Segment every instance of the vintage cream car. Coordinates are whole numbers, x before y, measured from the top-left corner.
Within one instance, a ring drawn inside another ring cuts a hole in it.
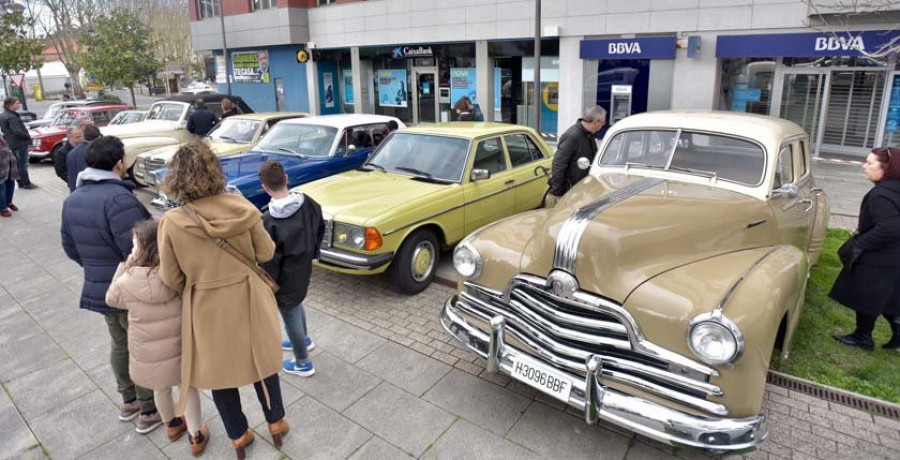
[[[776,347],[786,356],[803,307],[808,274],[822,247],[829,214],[828,201],[811,176],[808,137],[797,124],[762,116],[713,112],[658,112],[633,116],[616,123],[606,135],[587,177],[570,190],[554,208],[521,213],[477,230],[459,243],[454,252],[454,265],[461,278],[460,291],[446,302],[440,320],[449,333],[487,360],[488,370],[508,374],[584,412],[587,423],[605,420],[662,442],[721,452],[745,450],[760,444],[767,435],[767,421],[760,411],[770,356]]]

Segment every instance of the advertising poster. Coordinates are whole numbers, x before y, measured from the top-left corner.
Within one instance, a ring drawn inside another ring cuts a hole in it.
[[[216,68],[216,83],[221,84],[226,84],[227,82],[226,78],[227,72],[225,60],[225,56],[215,56]]]
[[[232,59],[233,77],[235,82],[252,83],[270,83],[269,68],[269,59],[267,50],[260,51],[232,52]]]
[[[885,134],[890,134],[892,138],[900,135],[900,75],[896,75],[892,84],[891,96],[889,100],[886,120],[885,125]]]
[[[352,70],[343,70],[344,104],[350,105],[354,105],[353,80]]]
[[[323,73],[324,96],[325,108],[333,108],[335,105],[335,99],[334,82],[333,75],[331,72]]]
[[[741,112],[747,112],[747,104],[751,102],[759,102],[761,97],[761,90],[754,88],[735,88],[732,101],[732,111]]]
[[[450,68],[450,85],[451,107],[455,105],[462,97],[468,97],[473,105],[478,104],[477,97],[476,68]]]
[[[377,77],[379,97],[379,105],[385,107],[399,107],[406,108],[408,105],[408,96],[406,87],[407,83],[407,70],[378,70]]]
[[[496,112],[502,111],[502,69],[494,67],[494,107]]]

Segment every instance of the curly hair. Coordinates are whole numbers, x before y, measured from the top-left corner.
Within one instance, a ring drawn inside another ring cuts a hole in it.
[[[181,146],[176,153],[166,174],[162,188],[175,200],[190,202],[206,197],[224,193],[226,182],[220,161],[212,152],[206,144],[196,141]]]

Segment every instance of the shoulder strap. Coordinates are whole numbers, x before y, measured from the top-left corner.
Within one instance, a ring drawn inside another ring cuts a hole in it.
[[[229,244],[225,238],[211,236],[205,229],[204,220],[189,203],[182,206],[187,215],[205,232],[208,237],[214,241],[216,245],[231,255],[259,276],[273,291],[277,292],[279,288],[278,284],[274,281],[268,273]]]

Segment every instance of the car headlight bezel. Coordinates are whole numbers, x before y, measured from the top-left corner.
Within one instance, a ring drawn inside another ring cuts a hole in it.
[[[745,345],[743,334],[734,322],[724,316],[720,310],[696,315],[691,321],[687,331],[687,344],[693,355],[705,363],[712,365],[725,365],[732,364],[739,360],[744,351]],[[701,333],[707,336],[716,335],[726,339],[728,348],[733,349],[726,353],[722,353],[717,356],[702,348]]]
[[[383,243],[381,234],[374,227],[366,227],[342,222],[334,221],[332,227],[332,245],[363,251],[373,251],[382,247]]]
[[[474,279],[480,276],[483,266],[483,261],[480,254],[468,241],[464,241],[454,249],[452,258],[454,269],[459,275],[468,280]],[[463,264],[470,264],[470,268]]]

